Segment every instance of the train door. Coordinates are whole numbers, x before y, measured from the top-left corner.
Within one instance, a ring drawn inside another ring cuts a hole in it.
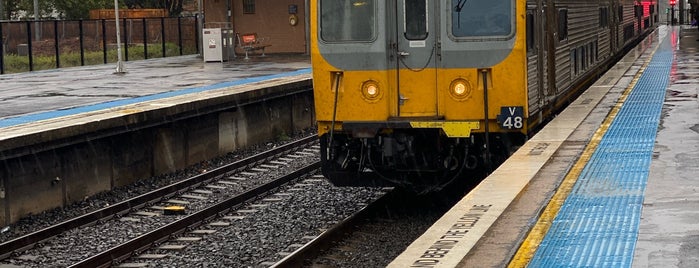
[[[436,27],[440,24],[437,18],[437,6],[439,1],[433,0],[398,0],[396,8],[396,53],[398,96],[398,115],[402,117],[437,117],[436,67],[437,33]]]

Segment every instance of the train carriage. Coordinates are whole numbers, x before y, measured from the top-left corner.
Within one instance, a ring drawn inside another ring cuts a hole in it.
[[[315,105],[324,175],[336,185],[394,185],[420,192],[436,191],[457,179],[467,180],[470,174],[495,167],[561,107],[579,94],[584,85],[599,75],[604,67],[653,27],[655,3],[634,1],[579,1],[453,0],[445,1],[423,0],[312,0],[311,5],[311,49],[313,69]]]

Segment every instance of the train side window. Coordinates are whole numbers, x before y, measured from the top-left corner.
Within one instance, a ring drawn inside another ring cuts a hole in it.
[[[592,45],[593,46],[593,50],[594,60],[595,62],[599,61],[599,57],[598,42],[599,41],[595,40]]]
[[[608,7],[602,7],[600,8],[599,9],[599,27],[602,28],[607,28],[609,24],[609,19],[608,21],[609,16],[609,12]]]
[[[570,57],[571,64],[570,62],[571,70],[571,77],[576,76],[578,73],[578,66],[577,61],[578,63],[577,56],[577,51],[576,49],[572,49],[570,52],[571,56]]]
[[[533,53],[537,49],[535,40],[536,34],[535,21],[534,10],[529,10],[527,11],[526,20],[526,46],[527,50],[529,53]]]
[[[558,12],[558,40],[561,41],[567,40],[568,36],[568,10],[566,9],[559,9]]]
[[[619,21],[623,21],[624,15],[623,17],[624,13],[623,5],[619,5],[618,8],[618,17]]]
[[[428,26],[427,3],[428,0],[422,1],[412,1],[404,0],[404,19],[405,23],[404,34],[406,39],[411,40],[422,40],[426,39],[428,35],[428,31],[427,26]]]
[[[358,41],[370,41],[375,38],[376,26],[376,15],[375,0],[364,0],[360,2],[348,0],[320,0],[320,35],[322,40],[329,42]]]
[[[584,46],[578,48],[579,51],[581,68],[580,69],[581,71],[585,71],[587,69],[587,65],[586,63],[587,59],[586,54],[586,50]]]

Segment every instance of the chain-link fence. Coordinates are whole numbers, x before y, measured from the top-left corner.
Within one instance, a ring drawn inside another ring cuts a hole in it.
[[[99,19],[97,20],[78,20],[22,21],[0,22],[0,74],[30,71],[65,67],[112,63],[117,61],[116,22],[112,19]],[[120,20],[123,59],[127,61],[152,58],[194,54],[200,53],[198,35],[198,17],[189,17],[126,19]]]

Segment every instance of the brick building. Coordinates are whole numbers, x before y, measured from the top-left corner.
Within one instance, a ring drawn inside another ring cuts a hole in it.
[[[307,53],[307,41],[308,23],[306,14],[307,10],[307,0],[203,0],[205,28],[230,27],[236,32],[243,34],[248,33],[256,33],[260,37],[266,39],[265,44],[272,45],[266,48],[265,53]]]

